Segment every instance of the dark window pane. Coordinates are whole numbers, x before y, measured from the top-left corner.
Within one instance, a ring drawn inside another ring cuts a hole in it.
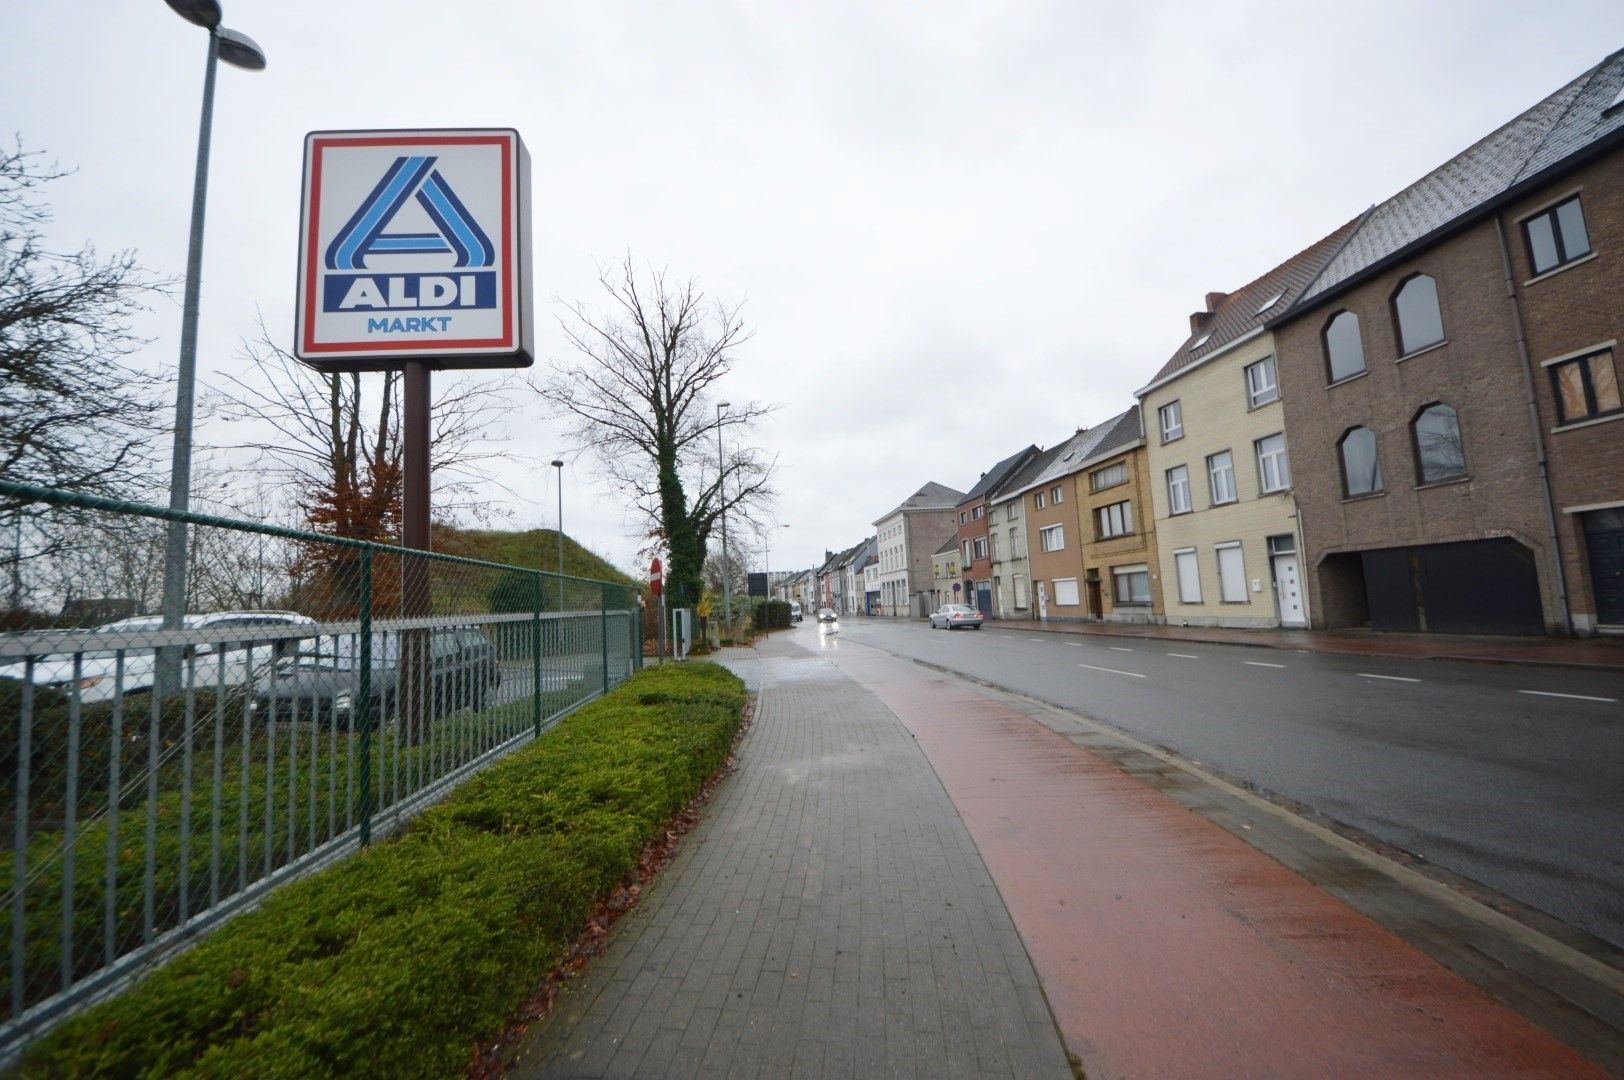
[[[1410,279],[1400,290],[1394,300],[1399,324],[1402,353],[1407,354],[1442,341],[1444,337],[1434,279],[1426,275],[1420,275]]]
[[[1440,404],[1429,407],[1420,414],[1415,423],[1415,433],[1421,482],[1429,483],[1465,475],[1465,465],[1457,414],[1450,406]]]
[[[1552,228],[1552,221],[1550,215],[1542,215],[1527,222],[1526,226],[1534,272],[1541,273],[1555,266],[1559,259]]]
[[[1570,261],[1590,252],[1590,245],[1579,199],[1575,198],[1561,205],[1555,211],[1565,259]]]
[[[1343,312],[1336,316],[1327,327],[1325,338],[1328,355],[1331,381],[1335,382],[1366,370],[1357,316],[1350,312]]]
[[[1594,394],[1597,413],[1604,413],[1618,410],[1622,407],[1619,388],[1613,354],[1609,351],[1591,357],[1588,361],[1592,387]]]
[[[1367,428],[1356,428],[1345,436],[1342,445],[1342,457],[1348,495],[1360,495],[1382,490],[1382,481],[1374,434]]]

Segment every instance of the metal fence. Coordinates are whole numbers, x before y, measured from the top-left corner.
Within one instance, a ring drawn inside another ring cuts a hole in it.
[[[0,630],[1,816],[11,818],[4,902],[10,930],[0,937],[0,1062],[68,1013],[109,993],[281,884],[364,845],[641,666],[637,595],[622,585],[0,482],[0,510],[11,541],[4,555],[11,598]],[[168,521],[185,521],[191,533],[190,611],[176,628],[151,614],[161,580],[164,531]]]

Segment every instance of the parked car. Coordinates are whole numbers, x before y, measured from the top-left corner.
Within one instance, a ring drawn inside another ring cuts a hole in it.
[[[836,612],[832,608],[824,607],[817,610],[817,620],[821,623],[834,623],[838,621],[838,617]]]
[[[983,623],[983,615],[978,609],[966,605],[948,604],[929,615],[930,628],[934,629],[938,627],[951,630],[963,627],[973,628],[979,630]]]
[[[802,608],[799,602],[791,602],[790,603],[790,622],[799,622],[803,621],[803,615]]]
[[[252,710],[263,717],[274,713],[277,720],[333,718],[347,727],[357,716],[356,703],[360,690],[360,636],[353,634],[305,641],[296,653],[282,658],[255,682]],[[477,627],[440,627],[430,631],[428,695],[434,718],[464,707],[480,711],[502,682],[493,642]],[[372,635],[370,695],[376,720],[383,721],[397,713],[401,698],[402,634],[395,632]]]
[[[163,622],[161,615],[131,617],[83,631],[51,632],[50,653],[34,661],[32,682],[70,694],[76,686],[83,703],[112,700],[120,684],[125,696],[150,692],[154,686]],[[251,670],[269,665],[277,656],[295,650],[300,639],[281,634],[259,639],[254,630],[314,626],[314,619],[289,611],[247,610],[184,615],[183,628],[190,642],[182,647],[182,685],[202,690],[242,687]],[[6,665],[0,676],[22,679],[27,666],[20,661]],[[141,644],[131,646],[112,639],[133,634]]]

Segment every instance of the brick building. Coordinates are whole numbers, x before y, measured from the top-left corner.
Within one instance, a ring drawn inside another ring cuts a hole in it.
[[[962,602],[977,607],[986,617],[994,614],[994,594],[989,532],[986,518],[988,494],[995,490],[1039,452],[1037,447],[1029,445],[1000,461],[984,472],[955,508],[957,535],[961,551],[960,565],[963,578]]]

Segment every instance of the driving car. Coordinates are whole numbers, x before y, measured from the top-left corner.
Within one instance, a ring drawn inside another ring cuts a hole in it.
[[[76,688],[83,703],[113,700],[117,688],[126,696],[152,691],[160,647],[166,644],[162,616],[150,615],[123,619],[88,630],[60,633],[60,644],[50,653],[34,660],[32,682],[68,693]],[[243,686],[250,671],[297,647],[298,637],[286,631],[315,625],[314,619],[286,610],[244,610],[184,615],[179,638],[190,643],[181,645],[183,685],[203,690]],[[26,666],[21,662],[6,665],[3,675],[22,679]]]
[[[803,621],[803,611],[800,603],[792,601],[790,604],[790,622],[799,622]]]
[[[255,680],[252,710],[259,716],[273,714],[277,720],[332,718],[347,727],[358,714],[355,705],[359,693],[360,635],[348,634],[301,642],[298,652],[284,657]],[[495,649],[489,637],[477,627],[439,627],[431,630],[429,690],[434,717],[465,707],[479,711],[502,682]],[[379,722],[395,714],[400,699],[401,633],[374,633],[370,651],[370,696]]]
[[[967,627],[979,630],[983,623],[983,614],[977,609],[967,605],[947,604],[929,615],[930,628],[934,629],[939,627],[950,630]]]
[[[817,610],[817,620],[821,623],[834,623],[838,621],[838,617],[836,612],[832,608],[824,607]]]

